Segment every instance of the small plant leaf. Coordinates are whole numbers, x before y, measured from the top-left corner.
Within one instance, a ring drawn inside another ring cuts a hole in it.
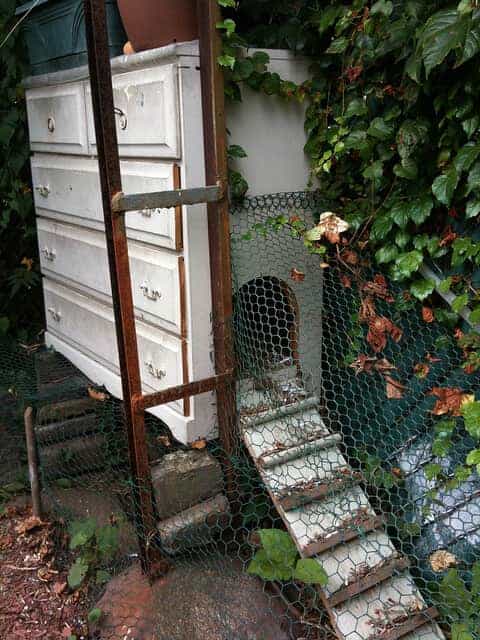
[[[88,614],[88,621],[93,624],[99,621],[102,615],[102,610],[99,608],[93,608]]]
[[[326,585],[328,581],[328,577],[325,571],[318,561],[313,559],[300,559],[297,563],[294,574],[294,578],[306,584],[313,584]]]
[[[89,564],[85,562],[82,558],[78,558],[75,562],[71,567],[69,571],[67,580],[70,588],[74,590],[79,588],[83,582],[88,572],[89,568]]]

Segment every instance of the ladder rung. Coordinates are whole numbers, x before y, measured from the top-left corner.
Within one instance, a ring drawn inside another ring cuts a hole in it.
[[[382,517],[378,516],[373,516],[362,519],[346,528],[342,529],[327,537],[309,543],[302,551],[303,557],[308,558],[322,553],[336,546],[357,538],[363,533],[367,533],[380,528],[384,525],[384,521]]]
[[[372,567],[371,573],[364,576],[360,577],[353,582],[333,593],[328,600],[331,607],[335,607],[381,583],[393,576],[395,572],[405,570],[410,566],[409,560],[404,557],[400,558],[394,558],[385,562],[378,568]]]
[[[126,195],[122,192],[115,194],[112,199],[112,211],[118,213],[133,211],[139,211],[172,208],[178,206],[200,204],[220,201],[223,197],[223,190],[218,186],[208,186],[204,187],[187,189],[178,189],[167,191]]]
[[[134,397],[134,405],[136,411],[140,411],[179,400],[188,397],[197,395],[215,390],[221,384],[228,382],[232,377],[232,370],[225,373],[208,378],[173,387],[148,395]]]
[[[351,472],[347,474],[340,474],[335,478],[307,487],[296,486],[289,488],[283,490],[275,496],[279,506],[285,511],[290,511],[295,509],[325,498],[330,495],[354,486],[362,481],[362,477],[361,473]]]
[[[400,623],[387,631],[371,635],[369,640],[397,640],[412,632],[426,624],[435,620],[440,615],[436,607],[429,607],[409,617],[403,622]]]
[[[257,463],[264,469],[268,469],[289,462],[291,462],[320,450],[330,449],[342,441],[340,434],[328,434],[318,438],[312,438],[288,448],[279,450],[272,453],[265,453],[260,456]]]

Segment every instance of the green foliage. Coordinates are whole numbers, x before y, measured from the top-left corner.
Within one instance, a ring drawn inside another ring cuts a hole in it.
[[[478,632],[480,628],[480,562],[476,562],[472,568],[468,581],[463,578],[458,569],[450,569],[441,580],[439,587],[439,606],[444,616],[452,622],[452,640],[478,640]]]
[[[300,559],[296,546],[287,532],[276,529],[263,529],[258,531],[261,543],[261,547],[255,554],[249,564],[248,573],[259,576],[263,579],[272,581],[277,580],[282,581],[297,580],[307,584],[314,584],[325,585],[327,581],[327,575],[319,563],[313,559]]]
[[[69,587],[73,590],[78,589],[86,580],[94,577],[97,584],[103,584],[109,580],[111,576],[105,569],[100,568],[103,564],[112,560],[118,550],[119,540],[117,527],[109,525],[98,526],[96,520],[92,518],[72,522],[69,527],[70,543],[70,550],[80,552],[69,571],[68,578]]]
[[[0,166],[0,337],[6,334],[26,342],[34,337],[43,324],[40,279],[38,267],[34,209],[30,184],[29,159],[29,147],[27,133],[24,92],[20,85],[22,78],[27,72],[24,62],[25,49],[18,28],[6,41],[0,50],[0,152],[2,159]],[[5,0],[0,7],[0,42],[4,39],[14,22],[15,0]]]

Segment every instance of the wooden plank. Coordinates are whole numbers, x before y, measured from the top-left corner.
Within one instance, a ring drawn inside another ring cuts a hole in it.
[[[351,527],[342,529],[327,537],[312,542],[304,547],[302,551],[303,557],[308,558],[314,556],[334,547],[359,537],[362,533],[366,533],[381,528],[384,524],[383,517],[375,516],[363,519],[354,524],[352,523]]]
[[[410,567],[410,561],[406,558],[392,558],[394,559],[382,563],[378,569],[373,568],[368,574],[360,577],[355,581],[336,592],[328,599],[329,606],[335,607],[369,589],[393,576],[395,572],[404,570]]]
[[[348,486],[352,486],[362,481],[362,474],[356,473],[349,469],[345,468],[349,473],[342,474],[337,478],[308,487],[294,487],[282,490],[276,497],[278,505],[285,511],[289,511],[300,507],[315,501],[320,500],[340,490],[345,490]]]
[[[331,434],[325,435],[319,438],[308,438],[294,446],[287,448],[278,448],[278,450],[269,452],[268,451],[258,458],[258,464],[264,468],[267,469],[286,463],[291,462],[319,450],[331,448],[342,441],[340,434]]]
[[[410,617],[390,630],[370,636],[369,640],[397,640],[412,632],[435,619],[440,615],[436,607],[430,607]]]
[[[220,201],[223,196],[220,186],[208,186],[188,189],[178,189],[166,191],[126,195],[122,192],[118,192],[112,198],[111,204],[113,213],[122,213],[132,211],[137,211],[173,208],[178,206],[211,203]]]

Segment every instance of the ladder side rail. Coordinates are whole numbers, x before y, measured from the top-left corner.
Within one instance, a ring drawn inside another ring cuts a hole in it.
[[[153,504],[153,497],[146,436],[144,412],[134,410],[133,396],[141,393],[141,382],[128,252],[128,246],[125,225],[125,216],[112,212],[112,198],[122,191],[122,187],[115,118],[111,70],[108,43],[105,0],[84,0],[90,78],[103,207],[115,322],[117,338],[131,471],[134,487],[135,514],[137,519],[136,528],[143,571],[151,575],[161,560],[159,547],[150,543],[157,532]]]

